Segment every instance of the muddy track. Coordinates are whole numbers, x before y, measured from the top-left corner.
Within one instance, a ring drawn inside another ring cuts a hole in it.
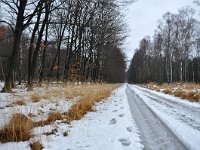
[[[159,118],[137,94],[127,85],[126,92],[132,114],[141,134],[141,138],[142,138],[145,149],[146,150],[186,150],[188,149],[176,136]]]

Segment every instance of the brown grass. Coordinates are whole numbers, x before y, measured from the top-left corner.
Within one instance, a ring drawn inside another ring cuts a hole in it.
[[[190,90],[193,89],[200,89],[200,84],[192,83],[185,83],[184,86],[185,88]]]
[[[181,98],[188,99],[191,101],[193,101],[198,102],[200,98],[200,95],[198,93],[194,92],[190,92],[188,93],[183,96],[186,96]]]
[[[39,142],[41,141],[37,141],[30,144],[30,146],[31,150],[42,150],[43,147],[41,143]]]
[[[26,105],[25,101],[24,103],[24,99],[17,99],[16,101],[11,104],[17,105],[21,105],[19,106]]]
[[[70,99],[75,98],[73,97],[79,96],[84,97],[90,93],[90,91],[92,92],[96,89],[98,90],[102,88],[105,88],[107,86],[111,88],[112,88],[113,85],[105,84],[93,84],[89,85],[73,85],[67,86],[69,85],[64,86],[59,89],[50,89],[46,91],[46,94],[51,96],[54,97],[63,97],[69,100]]]
[[[42,126],[47,125],[57,120],[61,120],[66,119],[68,123],[69,122],[81,119],[86,113],[90,111],[94,111],[94,107],[95,103],[100,101],[104,99],[110,95],[112,91],[120,86],[119,84],[91,84],[93,85],[75,86],[74,86],[70,88],[68,86],[66,87],[61,90],[49,90],[50,94],[52,94],[48,96],[61,96],[59,95],[64,96],[67,98],[72,98],[75,96],[80,96],[80,98],[79,102],[72,106],[70,110],[69,111],[62,114],[59,112],[49,112],[47,120],[42,121],[38,122],[34,122],[30,119],[24,115],[22,114],[17,113],[12,116],[9,123],[8,124],[4,126],[4,128],[0,130],[0,142],[13,142],[24,141],[28,140],[32,137],[31,130],[34,127]],[[37,141],[31,144],[30,145],[31,149],[34,150],[38,150],[42,149],[42,147],[41,143]],[[38,95],[34,94],[31,97],[31,98],[33,102],[38,102],[42,98]],[[33,114],[29,114],[30,117],[34,116]],[[67,136],[67,133],[65,133],[65,136]]]
[[[192,91],[187,92],[189,91],[185,91],[178,89],[180,90],[175,90],[174,92],[174,96],[181,97],[183,99],[187,99],[193,102],[198,102],[200,99],[200,94],[196,92],[190,92]]]
[[[4,127],[1,131],[0,129],[0,142],[4,143],[7,142],[13,142],[26,141],[30,139],[32,137],[31,130],[34,127],[47,125],[57,120],[62,120],[62,116],[61,113],[57,112],[50,112],[47,120],[46,121],[34,122],[28,118],[24,115],[19,113],[13,114],[13,115],[10,120],[10,122],[6,125]],[[37,148],[37,145],[38,143],[33,144],[32,146]]]
[[[77,96],[81,96],[82,94],[80,91],[80,87],[78,86],[74,87],[75,86],[71,87],[67,87],[59,89],[55,89],[47,90],[47,95],[49,95],[53,97],[63,97],[68,100],[73,98]]]
[[[39,102],[41,99],[39,95],[37,94],[33,94],[32,96],[31,94],[31,99],[33,103]]]
[[[104,99],[110,95],[113,89],[114,89],[120,86],[118,85],[112,85],[107,84],[103,85],[96,85],[96,87],[92,86],[88,86],[88,87],[81,90],[83,92],[82,94],[84,95],[77,104],[73,105],[69,111],[64,113],[65,116],[67,120],[67,122],[70,122],[74,120],[80,120],[86,113],[90,111],[94,111],[93,107],[95,104],[95,103],[100,101]]]
[[[173,95],[177,97],[181,97],[186,93],[182,90],[180,89],[176,89],[178,90],[173,91]]]
[[[183,99],[186,99],[193,102],[197,102],[200,101],[200,93],[196,92],[194,92],[195,90],[200,89],[200,84],[192,83],[183,83],[176,82],[172,83],[164,83],[160,84],[154,83],[142,84],[138,85],[152,90],[160,91],[157,89],[165,89],[162,92],[166,94],[175,95],[173,96],[179,97]]]
[[[17,114],[13,114],[12,118],[11,116],[10,122],[6,125],[4,127],[1,131],[0,129],[0,142],[13,142],[24,141],[29,140],[32,136],[30,131],[33,127],[33,123],[32,120],[31,120],[24,115],[19,113],[15,113]]]
[[[61,113],[59,112],[50,112],[48,115],[48,116],[47,120],[43,120],[38,122],[34,122],[34,125],[35,127],[48,125],[51,124],[51,123],[56,121],[57,120],[62,120],[63,118]]]
[[[41,98],[39,99],[49,99],[50,97],[50,95],[46,94],[38,96]]]
[[[113,85],[105,84],[89,84],[79,85],[71,84],[67,85],[63,84],[58,84],[61,85],[52,89],[48,88],[46,89],[45,94],[42,95],[34,94],[31,96],[32,102],[37,102],[41,100],[42,99],[49,99],[51,97],[57,97],[55,98],[61,97],[66,99],[67,100],[73,99],[73,98],[78,96],[83,97],[95,89],[105,88],[102,86],[109,86],[111,89]]]
[[[59,120],[66,119],[68,123],[74,120],[80,120],[86,113],[90,111],[94,111],[93,107],[95,104],[95,103],[100,101],[104,99],[110,95],[112,91],[113,90],[120,86],[121,85],[115,84],[95,84],[91,85],[88,85],[73,87],[73,89],[74,90],[70,91],[70,97],[79,96],[80,96],[80,98],[79,102],[72,106],[70,110],[61,114],[58,112],[50,112],[47,120],[41,121],[35,123],[35,126],[43,126],[51,123],[57,120]],[[59,95],[64,93],[63,91],[53,90],[52,95],[55,96],[58,94],[60,94]],[[66,92],[65,94],[67,95],[68,93]],[[63,118],[62,116],[63,114]]]
[[[72,108],[67,112],[63,114],[65,115],[68,122],[70,122],[74,120],[80,120],[87,112],[92,111],[94,110],[92,108],[94,104],[92,101],[83,101],[81,102],[80,102],[72,106]]]
[[[164,89],[162,92],[166,94],[170,94],[170,95],[174,92],[172,90],[168,89]]]
[[[53,122],[57,120],[62,120],[63,118],[61,113],[59,112],[51,112],[48,114],[48,118],[47,121],[49,122]]]
[[[31,99],[33,103],[37,103],[38,102],[42,99],[49,99],[50,97],[50,95],[46,94],[41,95],[36,93],[35,93],[31,95]]]
[[[147,84],[137,84],[140,86],[144,88],[149,88],[147,89],[155,90],[159,92],[160,91],[160,87],[159,84],[151,82]]]
[[[57,120],[59,120],[66,119],[68,123],[74,120],[80,120],[86,113],[90,111],[94,111],[93,108],[93,107],[97,101],[98,102],[109,96],[113,90],[120,86],[117,84],[95,84],[91,85],[87,85],[74,87],[74,90],[71,91],[70,96],[70,97],[77,96],[81,96],[79,102],[72,106],[70,110],[67,112],[65,112],[62,114],[58,112],[50,112],[47,120],[45,120],[37,122],[34,123],[35,126],[42,126],[47,125]],[[58,94],[60,94],[64,93],[63,91],[59,90],[53,90],[53,93],[50,93],[55,96]],[[61,116],[64,115],[64,118]],[[68,94],[66,93],[65,93],[66,95]]]
[[[27,104],[24,102],[24,99],[17,99],[16,101],[6,106],[8,107],[12,107],[17,105],[22,106]]]

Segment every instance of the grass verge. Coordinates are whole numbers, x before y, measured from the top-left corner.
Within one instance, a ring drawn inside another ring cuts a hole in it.
[[[146,84],[139,84],[139,86],[153,90],[159,91],[164,93],[166,94],[173,95],[180,98],[188,100],[192,102],[199,102],[200,100],[200,84],[192,83],[165,83],[161,84],[153,83],[150,83]]]
[[[48,125],[57,120],[61,120],[65,119],[66,121],[65,122],[69,123],[74,120],[80,120],[86,113],[90,111],[94,111],[94,107],[95,103],[100,101],[106,98],[110,95],[112,91],[120,86],[119,84],[93,84],[89,85],[84,85],[71,87],[67,86],[58,90],[47,90],[47,95],[50,96],[65,96],[65,98],[72,98],[76,96],[80,97],[79,101],[74,105],[72,106],[70,110],[61,114],[60,112],[49,112],[47,120],[37,122],[33,122],[30,118],[22,114],[17,113],[12,116],[9,123],[8,124],[4,126],[4,128],[0,130],[0,142],[4,143],[7,142],[13,142],[26,141],[30,139],[33,135],[31,134],[31,130],[35,127],[41,126]],[[37,142],[31,144],[31,149],[36,150],[41,149],[41,145]],[[39,102],[41,98],[37,95],[35,94],[31,96],[32,103],[33,102]],[[28,116],[32,117],[33,115],[32,114],[28,114]]]
[[[70,110],[67,112],[63,113],[63,114],[68,123],[74,120],[80,120],[87,112],[94,111],[94,107],[95,103],[100,101],[110,96],[111,92],[115,89],[119,87],[119,85],[117,84],[112,84],[114,85],[108,84],[101,84],[103,85],[97,84],[99,85],[92,86],[88,86],[85,88],[81,90],[82,97],[81,97],[79,102],[72,106]]]

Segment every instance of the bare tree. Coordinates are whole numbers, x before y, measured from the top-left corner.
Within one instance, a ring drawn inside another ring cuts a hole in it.
[[[29,2],[26,0],[21,0],[17,1],[13,0],[2,0],[2,2],[7,8],[8,12],[10,15],[11,19],[15,19],[16,17],[16,21],[12,20],[10,22],[2,20],[1,22],[5,22],[6,23],[13,29],[14,37],[13,47],[12,50],[12,54],[10,58],[9,64],[9,68],[6,74],[5,87],[4,85],[3,91],[6,92],[10,92],[14,86],[15,82],[14,84],[15,65],[17,60],[17,55],[19,51],[20,47],[22,33],[25,28],[31,23],[32,19],[35,16],[36,12],[40,9],[38,9],[41,3],[39,0],[39,2],[33,1]],[[29,8],[33,6],[34,9],[30,13],[26,12],[29,11],[26,9],[31,9]]]

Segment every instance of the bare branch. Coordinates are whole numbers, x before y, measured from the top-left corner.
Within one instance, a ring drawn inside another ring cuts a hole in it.
[[[9,26],[14,34],[14,30],[13,25],[6,21],[2,20],[0,20],[0,23],[4,23],[8,25],[9,25]]]

